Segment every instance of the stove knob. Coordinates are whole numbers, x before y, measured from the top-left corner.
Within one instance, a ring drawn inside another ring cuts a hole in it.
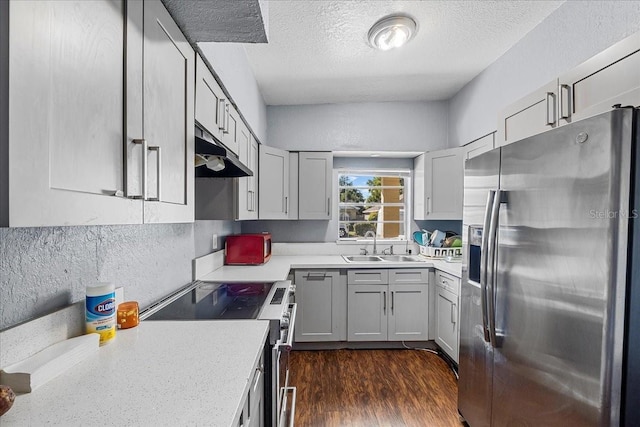
[[[284,313],[283,314],[283,319],[286,319],[287,321],[287,323],[290,318],[291,313],[290,312],[286,312]]]
[[[290,321],[288,317],[286,317],[281,320],[280,325],[281,329],[288,329],[289,327]]]

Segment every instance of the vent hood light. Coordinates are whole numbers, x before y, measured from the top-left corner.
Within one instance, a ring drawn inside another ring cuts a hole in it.
[[[369,43],[376,48],[384,51],[400,47],[406,44],[417,32],[417,25],[415,20],[409,16],[401,15],[390,15],[381,19],[374,24],[369,31],[368,35]]]
[[[195,177],[238,177],[253,176],[253,172],[246,166],[239,161],[232,153],[228,153],[226,149],[221,146],[196,136],[195,139]]]

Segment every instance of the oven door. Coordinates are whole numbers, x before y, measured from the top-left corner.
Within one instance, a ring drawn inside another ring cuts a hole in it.
[[[294,426],[296,388],[289,385],[289,361],[294,337],[296,313],[297,313],[297,304],[291,303],[287,312],[289,320],[288,326],[282,329],[281,337],[274,347],[274,356],[273,361],[276,380],[273,384],[277,384],[277,390],[275,396],[277,396],[277,403],[276,408],[277,420],[276,427]]]

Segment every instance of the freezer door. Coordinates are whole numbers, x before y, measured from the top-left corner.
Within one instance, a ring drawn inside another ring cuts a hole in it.
[[[491,397],[493,356],[491,346],[485,339],[485,326],[483,320],[483,303],[487,302],[483,295],[483,288],[480,283],[469,280],[469,225],[483,226],[487,209],[487,201],[489,193],[499,188],[500,149],[497,149],[467,161],[465,165],[463,227],[463,254],[460,320],[459,377],[458,388],[458,408],[460,413],[471,426],[476,427],[490,426],[491,416]],[[481,254],[481,263],[486,255],[487,254]]]
[[[495,301],[495,333],[492,426],[617,426],[619,421],[622,341],[626,255],[632,110],[620,109],[579,122],[503,147],[501,163],[501,186],[506,197],[500,206]]]

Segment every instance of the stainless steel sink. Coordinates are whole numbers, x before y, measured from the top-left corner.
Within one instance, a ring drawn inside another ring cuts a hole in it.
[[[357,255],[353,256],[349,256],[343,255],[343,258],[348,262],[381,262],[382,260],[380,257],[376,256]]]
[[[418,256],[404,255],[381,255],[377,256],[373,255],[342,255],[346,262],[424,262],[424,260]]]
[[[381,255],[380,257],[383,261],[392,262],[421,262],[424,260],[417,256],[405,255]]]

